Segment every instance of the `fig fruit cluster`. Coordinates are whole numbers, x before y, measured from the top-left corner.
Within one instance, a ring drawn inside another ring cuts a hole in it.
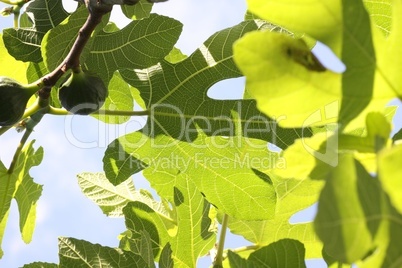
[[[101,78],[97,75],[83,70],[79,68],[79,69],[72,72],[69,76],[62,84],[59,90],[59,98],[63,107],[71,113],[83,115],[87,115],[98,110],[103,104],[108,95],[108,90]]]
[[[28,102],[32,95],[36,93],[40,89],[38,85],[32,84],[28,85],[24,85],[15,80],[8,77],[0,77],[0,126],[11,126],[19,122],[23,115]]]
[[[74,114],[87,115],[97,111],[103,104],[108,95],[108,90],[102,80],[98,75],[90,73],[79,68],[73,72],[62,84],[59,90],[59,98],[62,105],[65,109]],[[34,84],[24,85],[13,79],[8,77],[0,77],[0,126],[11,126],[19,122],[23,116],[28,102],[32,95],[36,93],[41,87],[39,84]]]

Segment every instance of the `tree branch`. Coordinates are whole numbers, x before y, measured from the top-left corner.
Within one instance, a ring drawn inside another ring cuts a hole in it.
[[[79,33],[69,53],[66,57],[64,61],[54,70],[43,78],[43,82],[45,86],[39,91],[39,97],[45,99],[49,98],[52,86],[54,86],[61,76],[70,69],[74,69],[79,67],[80,61],[80,56],[85,46],[90,38],[92,33],[95,29],[97,25],[101,22],[103,15],[111,11],[112,6],[103,6],[88,7],[89,13],[88,17],[86,21],[79,31]]]

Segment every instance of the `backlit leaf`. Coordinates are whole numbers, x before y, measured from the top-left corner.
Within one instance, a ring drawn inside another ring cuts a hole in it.
[[[42,61],[41,48],[41,43],[46,32],[55,27],[65,19],[69,15],[64,9],[61,0],[44,0],[42,1],[30,1],[26,9],[26,13],[33,22],[33,26],[28,28],[20,28],[18,29],[10,28],[2,30],[4,34],[3,39],[9,53],[17,59],[24,61],[30,61],[38,63]]]
[[[167,265],[173,260],[176,266],[196,267],[197,258],[204,255],[214,246],[215,240],[215,234],[209,231],[211,221],[208,216],[209,209],[210,205],[199,192],[193,183],[184,176],[179,176],[175,182],[170,195],[168,199],[173,207],[175,217],[168,219],[145,205],[137,202],[131,203],[124,209],[127,227],[132,233],[132,239],[139,239],[139,233],[143,230],[147,230],[150,234],[153,244],[154,256],[159,255],[163,247],[164,249],[161,254],[160,261]],[[170,245],[170,250],[166,249],[166,245]]]
[[[134,188],[134,184],[132,180],[128,180],[117,186],[112,185],[106,178],[103,173],[82,173],[77,175],[79,184],[84,194],[98,205],[99,205],[103,212],[110,217],[119,217],[123,216],[122,209],[130,202],[139,201],[146,204],[156,209],[160,204]]]
[[[2,241],[4,234],[4,229],[7,222],[10,207],[12,199],[16,199],[19,211],[19,222],[21,235],[24,242],[29,243],[31,240],[35,226],[36,216],[36,205],[42,191],[42,186],[34,182],[32,177],[29,174],[30,169],[34,166],[39,165],[43,157],[43,149],[41,148],[35,151],[33,148],[33,140],[23,148],[13,171],[10,175],[2,162],[0,162],[0,242]],[[2,256],[2,252],[0,251],[0,256]]]
[[[303,244],[296,240],[284,239],[261,248],[250,254],[247,261],[239,259],[241,257],[235,257],[235,253],[230,252],[228,256],[231,267],[239,267],[237,268],[250,267],[256,268],[263,267],[284,267],[305,268],[306,266],[304,260],[305,251]]]
[[[145,18],[149,16],[151,12],[153,5],[153,3],[151,3],[145,0],[140,0],[139,2],[134,5],[130,6],[131,5],[121,5],[121,9],[123,13],[127,18],[132,19],[137,19],[137,20]]]
[[[130,267],[153,267],[148,265],[148,261],[145,256],[149,253],[152,257],[152,252],[136,252],[136,253],[120,250],[122,249],[102,246],[98,244],[93,244],[87,241],[70,238],[61,237],[59,240],[59,251],[60,267],[109,267],[113,268]],[[143,237],[145,243],[149,243],[147,238]]]

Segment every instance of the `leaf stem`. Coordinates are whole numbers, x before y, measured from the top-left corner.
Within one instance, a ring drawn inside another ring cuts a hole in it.
[[[26,118],[30,116],[35,113],[41,109],[41,106],[40,108],[38,101],[39,103],[38,99],[34,101],[36,102],[35,103],[26,109],[22,117],[22,119]]]
[[[36,113],[25,119],[21,122],[21,125],[25,127],[26,129],[15,152],[12,160],[10,164],[9,168],[7,172],[8,174],[12,174],[14,170],[16,164],[18,160],[20,154],[27,140],[33,131],[35,126],[40,122],[43,117],[45,113],[41,110]]]
[[[13,17],[14,15],[13,21],[13,25],[15,29],[18,29],[19,27],[19,18],[20,12],[18,11],[19,12],[14,12]]]
[[[20,154],[27,140],[33,131],[33,129],[29,128],[29,129],[27,128],[22,138],[21,139],[19,144],[15,152],[12,160],[8,170],[7,172],[8,174],[12,174],[14,170],[16,164]]]
[[[229,250],[236,253],[242,252],[250,250],[255,250],[260,248],[260,246],[258,245],[248,245],[250,246],[245,246],[233,249],[231,249],[225,250],[224,256],[225,255],[226,255]]]
[[[151,113],[147,110],[142,111],[122,110],[109,110],[105,109],[107,110],[100,110],[96,112],[92,113],[92,115],[105,115],[124,116],[145,116],[150,114]],[[48,112],[47,111],[48,114],[57,115],[71,115],[71,113],[66,110],[61,108],[57,108],[50,106]]]
[[[69,115],[70,113],[66,110],[62,108],[56,108],[52,106],[49,106],[49,109],[47,113],[49,114],[56,115]]]
[[[93,114],[107,115],[126,116],[143,116],[150,115],[150,114],[149,110],[139,111],[121,110],[100,110],[98,111]]]
[[[219,268],[223,267],[223,256],[224,246],[226,235],[226,233],[228,226],[229,215],[225,214],[223,216],[221,227],[220,237],[219,238],[217,252],[215,260],[213,266],[213,268]]]

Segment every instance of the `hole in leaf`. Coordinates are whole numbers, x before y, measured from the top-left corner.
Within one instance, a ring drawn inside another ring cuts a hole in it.
[[[386,105],[389,107],[395,106],[396,110],[392,120],[393,128],[392,127],[391,137],[398,133],[399,132],[401,132],[398,137],[401,135],[402,135],[402,121],[399,119],[402,118],[402,111],[400,108],[402,104],[401,100],[397,99],[399,98],[394,98]]]
[[[328,69],[333,71],[334,72],[338,73],[342,73],[346,70],[346,66],[344,64],[333,52],[329,47],[324,44],[320,42],[317,42],[315,46],[313,47],[312,51],[322,65],[323,65]]]
[[[67,12],[71,13],[75,11],[77,7],[78,3],[73,1],[67,0],[62,0],[63,7]]]
[[[275,152],[281,152],[282,150],[281,148],[272,143],[268,143],[267,147],[270,151]]]
[[[237,78],[233,78],[220,81],[215,84],[208,90],[207,95],[210,98],[218,100],[234,100],[243,99],[243,97],[245,86],[245,79],[244,77],[241,77]]]
[[[133,175],[132,174],[133,183],[134,181],[135,189],[138,190],[143,191],[144,195],[145,193],[151,196],[155,201],[160,202],[161,202],[161,198],[160,197],[154,188],[152,188],[149,182],[143,175],[143,171],[140,172]]]
[[[290,220],[289,218],[289,223],[292,224],[308,222],[312,222],[314,219],[317,212],[317,203],[314,204],[307,208],[297,212],[291,216]]]

